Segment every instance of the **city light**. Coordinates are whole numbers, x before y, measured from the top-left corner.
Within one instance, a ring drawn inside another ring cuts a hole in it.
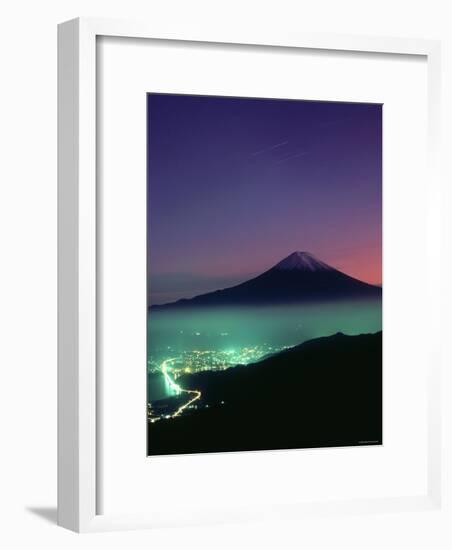
[[[286,349],[291,346],[286,346],[279,348],[265,344],[222,350],[202,350],[198,349],[182,352],[177,356],[158,361],[152,357],[148,362],[148,372],[155,374],[162,373],[168,388],[172,390],[179,399],[185,395],[189,398],[173,412],[168,414],[167,409],[158,411],[152,409],[152,404],[149,403],[148,416],[151,423],[161,419],[171,419],[179,416],[188,409],[197,409],[195,402],[201,399],[201,391],[194,389],[186,389],[176,381],[183,376],[207,372],[220,372],[241,365],[250,365],[273,353]],[[224,405],[224,401],[221,401],[220,405]],[[204,404],[207,409],[208,404]]]
[[[176,361],[173,359],[166,359],[161,366],[161,371],[165,377],[166,380],[171,388],[176,391],[177,394],[185,393],[191,396],[190,400],[176,410],[176,412],[170,415],[165,415],[165,419],[174,418],[180,415],[185,409],[191,405],[196,401],[201,398],[201,392],[197,390],[187,390],[183,388],[174,381],[171,377],[168,371],[170,362]]]

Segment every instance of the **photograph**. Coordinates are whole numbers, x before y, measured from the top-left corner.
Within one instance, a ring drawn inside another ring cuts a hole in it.
[[[382,351],[382,103],[356,103],[287,99],[147,93],[147,298],[147,456],[185,454],[382,445],[382,380],[383,374]]]

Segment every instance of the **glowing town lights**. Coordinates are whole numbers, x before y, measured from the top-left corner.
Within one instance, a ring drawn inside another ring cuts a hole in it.
[[[260,360],[267,355],[286,349],[291,346],[277,347],[274,348],[266,344],[235,349],[217,350],[189,350],[180,352],[180,354],[172,360],[171,365],[168,369],[174,382],[182,375],[210,371],[222,370],[239,365],[247,365]],[[151,358],[148,367],[148,372],[152,374],[162,373],[161,364],[162,359]],[[189,368],[190,372],[185,371]]]
[[[173,418],[178,416],[188,407],[201,397],[201,392],[197,390],[187,390],[183,388],[179,385],[175,383],[168,373],[169,368],[169,363],[175,361],[175,359],[168,359],[163,362],[161,366],[161,370],[171,388],[175,390],[178,394],[185,393],[193,396],[189,401],[182,406],[178,408],[176,412],[171,415],[166,415],[165,418]]]
[[[148,363],[148,374],[163,374],[167,387],[177,396],[179,401],[175,401],[176,406],[181,402],[181,396],[187,396],[188,400],[173,413],[168,414],[167,410],[159,414],[150,407],[147,414],[151,423],[161,419],[171,419],[181,415],[187,409],[197,409],[195,402],[201,398],[201,391],[185,389],[175,381],[187,375],[208,372],[220,372],[240,365],[245,366],[250,365],[278,351],[289,348],[292,346],[272,347],[267,344],[223,350],[192,350],[182,351],[176,356],[163,360],[151,357]]]

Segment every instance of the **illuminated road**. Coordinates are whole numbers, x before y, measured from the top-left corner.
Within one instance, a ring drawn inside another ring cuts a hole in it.
[[[182,406],[178,408],[176,412],[171,415],[172,418],[179,416],[186,408],[196,401],[201,398],[201,392],[197,390],[187,390],[183,388],[174,381],[170,376],[168,372],[168,368],[170,363],[176,359],[165,359],[161,365],[161,370],[164,376],[170,387],[178,393],[184,393],[188,394],[193,397],[186,403]]]

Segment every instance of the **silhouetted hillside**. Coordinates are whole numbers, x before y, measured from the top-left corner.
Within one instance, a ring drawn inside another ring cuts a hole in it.
[[[198,410],[174,419],[148,424],[148,450],[151,455],[185,453],[359,445],[381,443],[382,435],[382,332],[374,334],[349,336],[339,333],[333,336],[312,340],[251,365],[235,367],[219,373],[209,372],[187,376],[177,380],[184,388],[201,390],[203,396]]]

